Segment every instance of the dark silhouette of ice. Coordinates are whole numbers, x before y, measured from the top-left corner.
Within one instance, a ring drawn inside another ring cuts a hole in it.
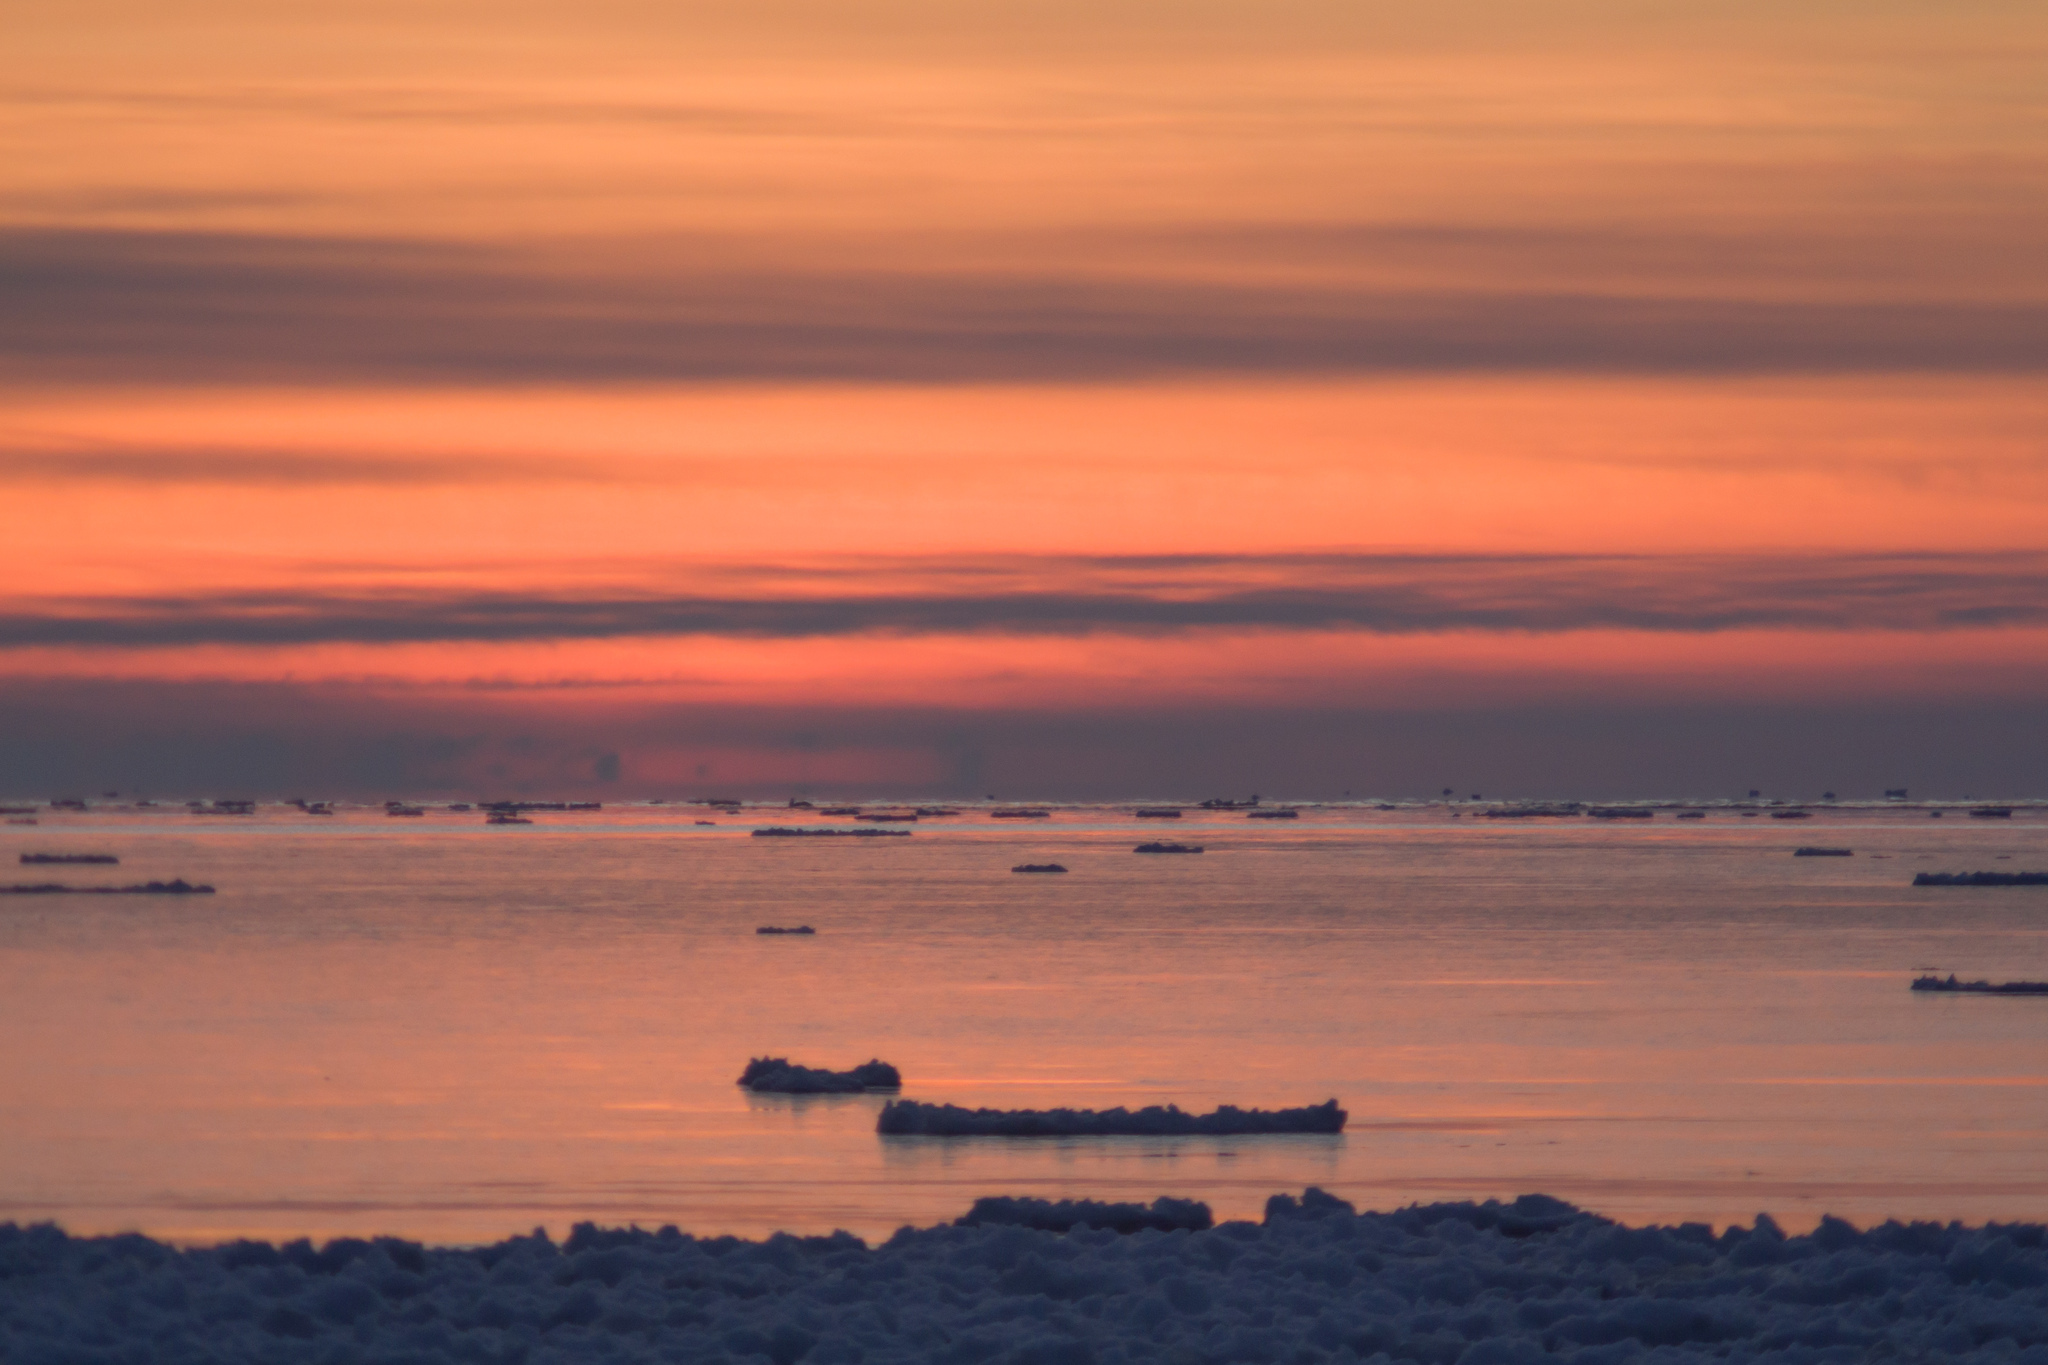
[[[2021,872],[1977,871],[1964,873],[1921,872],[1915,875],[1914,886],[2021,886],[2048,885],[2048,872],[2025,871]]]
[[[1853,857],[1853,850],[1848,848],[1812,846],[1802,846],[1795,849],[1793,856],[1798,857]]]
[[[752,830],[752,836],[772,838],[781,837],[873,838],[878,837],[909,837],[913,831],[875,828],[850,829],[833,828],[763,827]]]
[[[869,1090],[901,1089],[901,1076],[894,1066],[875,1059],[844,1072],[800,1066],[782,1058],[761,1057],[750,1060],[737,1083],[748,1090],[765,1093],[802,1094],[857,1093]]]
[[[1016,865],[1011,868],[1012,873],[1033,873],[1037,874],[1054,873],[1065,873],[1069,870],[1062,865],[1055,863],[1045,864],[1026,864]]]
[[[1341,1133],[1348,1116],[1334,1098],[1323,1104],[1273,1111],[1222,1106],[1208,1114],[1190,1114],[1174,1106],[1150,1106],[1134,1112],[1121,1107],[1107,1110],[1008,1110],[972,1109],[907,1100],[886,1103],[877,1121],[877,1132],[884,1135],[961,1137],[978,1136],[1030,1137],[1109,1136],[1235,1136],[1265,1134]]]
[[[216,894],[212,885],[186,883],[182,878],[168,882],[156,881],[124,886],[101,886],[77,887],[55,883],[17,884],[0,887],[0,894],[23,895],[74,894],[92,895],[115,894],[185,895],[190,894]]]
[[[1016,1226],[1061,1233],[1076,1227],[1104,1229],[1127,1235],[1149,1229],[1164,1232],[1205,1230],[1214,1225],[1211,1209],[1202,1202],[1161,1196],[1149,1206],[1137,1203],[1107,1203],[1089,1200],[1053,1202],[1035,1198],[985,1197],[977,1200],[968,1213],[955,1221],[954,1226]]]
[[[997,1201],[1022,1215],[900,1231],[876,1248],[847,1233],[746,1240],[578,1224],[560,1245],[542,1231],[477,1248],[432,1248],[392,1238],[174,1248],[136,1234],[75,1239],[53,1226],[0,1225],[0,1358],[12,1362],[421,1362],[771,1362],[781,1365],[989,1362],[993,1365],[1127,1365],[1131,1362],[1420,1362],[1464,1365],[1896,1362],[2038,1362],[2048,1351],[2048,1227],[1889,1222],[1865,1231],[1827,1217],[1812,1234],[1788,1237],[1764,1214],[1750,1226],[1627,1227],[1542,1196],[1363,1213],[1316,1189],[1269,1202],[1263,1222],[1125,1233],[1083,1219],[1063,1232],[1031,1225],[1030,1201]]]
[[[756,930],[757,935],[797,935],[804,936],[815,935],[816,931],[812,926],[806,925],[788,927],[780,926],[759,926]]]
[[[23,853],[18,860],[24,865],[45,864],[119,864],[119,856],[108,854],[69,854]]]
[[[1204,852],[1204,846],[1188,845],[1176,843],[1154,841],[1135,846],[1133,852],[1147,854],[1196,854]]]
[[[2048,995],[2048,982],[2016,981],[1994,984],[1986,980],[1963,982],[1952,974],[1945,979],[1930,975],[1917,977],[1910,988],[1915,991],[2003,995]]]
[[[232,799],[219,799],[210,804],[200,801],[187,802],[187,809],[191,814],[209,816],[249,816],[255,813],[255,804],[254,800]],[[51,802],[52,809],[65,808],[65,802]],[[81,802],[68,808],[84,811],[85,805]]]

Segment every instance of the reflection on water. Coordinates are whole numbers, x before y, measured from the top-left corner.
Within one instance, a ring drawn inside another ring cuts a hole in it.
[[[1790,834],[1766,821],[1490,824],[1403,813],[1312,813],[1281,831],[1223,816],[1187,818],[1211,852],[1196,860],[1132,857],[1146,826],[1100,811],[1024,828],[930,821],[907,840],[761,841],[662,811],[604,812],[506,833],[439,812],[395,830],[379,815],[199,822],[181,813],[96,813],[0,831],[0,857],[75,844],[122,854],[124,879],[187,876],[222,888],[204,904],[136,897],[16,901],[0,912],[0,1216],[189,1238],[382,1232],[471,1241],[589,1218],[745,1233],[846,1227],[868,1236],[955,1216],[983,1193],[1208,1199],[1222,1216],[1256,1216],[1267,1194],[1316,1182],[1366,1206],[1543,1191],[1631,1220],[1853,1217],[2048,1218],[2048,1001],[1912,996],[1912,973],[2048,978],[2048,905],[2029,889],[1912,889],[1911,871],[2045,862],[2048,828],[2024,816],[1996,826],[1883,813],[1821,815]],[[1353,1123],[1343,1138],[882,1140],[872,1130],[883,1096],[755,1096],[733,1085],[747,1058],[765,1053],[842,1069],[877,1055],[903,1068],[909,1097],[998,1107],[1345,1103]],[[1057,882],[1008,874],[1018,861],[1059,861],[1073,870]],[[1804,841],[1856,846],[1856,858],[1792,859]],[[756,924],[815,923],[816,938],[756,937]]]

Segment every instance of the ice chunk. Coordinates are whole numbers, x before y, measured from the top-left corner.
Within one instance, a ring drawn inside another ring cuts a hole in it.
[[[791,1063],[786,1058],[761,1057],[750,1060],[736,1084],[755,1092],[795,1094],[858,1093],[866,1090],[899,1089],[902,1077],[894,1066],[876,1059],[842,1072],[807,1067]]]

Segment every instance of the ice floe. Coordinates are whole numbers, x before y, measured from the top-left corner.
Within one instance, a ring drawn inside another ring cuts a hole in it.
[[[1190,1114],[1173,1105],[1147,1107],[1134,1111],[1119,1107],[1106,1110],[1016,1110],[974,1109],[907,1099],[888,1102],[878,1116],[877,1133],[896,1136],[981,1137],[1232,1136],[1259,1134],[1340,1134],[1349,1116],[1333,1098],[1320,1105],[1270,1111],[1225,1105],[1207,1114]]]

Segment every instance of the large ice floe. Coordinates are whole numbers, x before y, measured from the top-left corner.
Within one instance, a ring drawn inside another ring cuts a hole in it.
[[[1121,1107],[1105,1110],[1013,1110],[977,1109],[905,1099],[888,1102],[878,1116],[877,1133],[895,1136],[974,1137],[1235,1136],[1262,1134],[1341,1134],[1349,1115],[1333,1098],[1322,1104],[1270,1111],[1225,1105],[1207,1114],[1190,1114],[1173,1105],[1150,1106],[1134,1111]]]
[[[848,1234],[749,1241],[581,1225],[559,1246],[540,1233],[476,1249],[432,1249],[394,1240],[232,1244],[183,1252],[137,1235],[76,1240],[51,1226],[0,1226],[0,1359],[18,1365],[82,1362],[477,1362],[706,1362],[1114,1365],[1118,1362],[1427,1362],[1431,1365],[1522,1365],[1526,1362],[2048,1362],[2048,1253],[2040,1225],[1886,1224],[1864,1232],[1829,1218],[1811,1235],[1787,1237],[1767,1218],[1716,1235],[1707,1226],[1628,1228],[1537,1194],[1506,1204],[1440,1204],[1366,1215],[1315,1189],[1269,1200],[1263,1222],[1206,1226],[1207,1208],[1170,1200],[1147,1206],[986,1199],[956,1225],[903,1230],[874,1249]]]

